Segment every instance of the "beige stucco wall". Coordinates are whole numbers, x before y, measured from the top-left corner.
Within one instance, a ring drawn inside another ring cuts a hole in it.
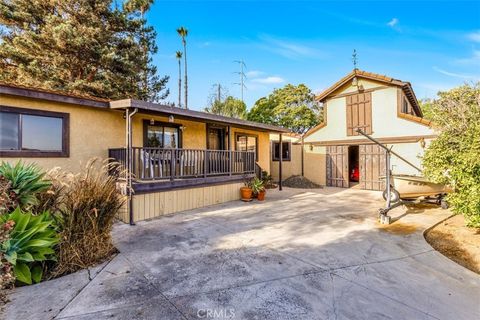
[[[254,135],[258,137],[258,159],[257,163],[264,171],[270,172],[270,147],[269,132],[262,132],[240,128],[232,127],[231,138],[231,147],[233,151],[235,148],[235,133],[244,133]]]
[[[66,171],[77,172],[93,157],[108,158],[108,148],[125,147],[125,119],[123,119],[123,112],[83,106],[5,95],[0,95],[0,105],[40,110],[61,112],[70,114],[70,156],[66,158],[31,158],[15,158],[5,157],[0,160],[15,163],[21,159],[28,163],[32,162],[47,170],[56,167],[60,167]],[[206,149],[206,123],[175,119],[173,123],[178,123],[185,127],[182,140],[183,148],[200,149]],[[269,160],[270,152],[269,133],[237,128],[232,128],[231,138],[233,151],[235,147],[235,133],[240,132],[252,134],[258,136],[259,164],[264,170],[270,172],[270,164]],[[139,113],[133,117],[133,145],[137,147],[143,146],[143,120],[153,119],[157,121],[168,122],[168,118]]]
[[[181,120],[174,118],[173,123],[182,125],[184,129],[182,133],[183,138],[182,140],[183,148],[188,149],[206,149],[206,124],[204,123],[185,120]],[[132,134],[133,142],[133,146],[138,147],[143,147],[143,120],[152,120],[168,123],[169,121],[168,117],[156,116],[145,114],[139,113],[134,115],[132,124],[133,136]]]
[[[431,135],[435,134],[433,129],[424,125],[400,118],[397,115],[397,87],[386,87],[372,92],[372,134],[373,138],[412,136],[425,135]],[[350,139],[366,139],[362,136],[346,136],[346,97],[339,97],[327,100],[327,126],[306,137],[304,142],[315,142]],[[340,94],[351,92],[352,88],[351,86],[337,93]],[[372,83],[367,86],[368,81],[363,81],[365,89],[376,85]]]
[[[282,179],[284,180],[288,178],[293,175],[301,175],[301,154],[302,146],[299,144],[291,144],[291,161],[283,160],[282,163]],[[275,161],[271,160],[271,174],[274,181],[279,181],[279,161]]]
[[[430,136],[435,135],[435,131],[430,127],[397,117],[397,96],[399,89],[396,87],[388,87],[372,81],[361,79],[360,82],[366,89],[378,88],[372,92],[372,132],[371,136],[375,138],[382,138],[416,136]],[[327,100],[327,125],[323,128],[306,137],[304,140],[307,145],[325,141],[365,139],[363,136],[347,136],[346,131],[346,97],[339,97]],[[315,182],[324,184],[326,179],[326,147],[320,146],[315,146],[312,152],[306,145],[305,152],[305,176]],[[419,141],[412,143],[398,143],[388,146],[393,146],[393,150],[417,166],[421,168],[421,160],[424,150]],[[401,174],[419,174],[416,170],[394,156],[391,161],[393,172]],[[356,87],[349,85],[336,92],[337,95],[354,92],[356,91]],[[427,139],[427,147],[430,140]]]
[[[70,156],[67,158],[2,158],[1,160],[13,163],[21,159],[28,163],[36,163],[41,167],[45,169],[50,169],[54,167],[60,167],[65,170],[73,172],[77,172],[93,157],[108,158],[108,148],[119,147],[124,146],[124,130],[125,122],[122,116],[122,112],[114,112],[110,110],[103,110],[99,108],[93,108],[34,99],[30,99],[12,96],[0,95],[0,104],[6,106],[70,113]]]
[[[317,184],[322,185],[326,185],[326,148],[321,146],[315,146],[311,147],[305,144],[304,167],[304,176],[308,179]]]

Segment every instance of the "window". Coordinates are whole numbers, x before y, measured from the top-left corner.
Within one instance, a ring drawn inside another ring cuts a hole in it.
[[[291,159],[291,142],[282,142],[282,161],[290,161]],[[280,157],[280,143],[277,141],[273,141],[272,144],[272,160],[275,161],[279,161]]]
[[[175,125],[156,122],[152,125],[149,120],[145,120],[144,125],[144,147],[161,148],[181,148],[181,140],[180,136],[181,132],[179,126]]]
[[[408,114],[409,112],[409,106],[408,102],[406,98],[403,99],[403,100],[401,112],[405,114]]]
[[[258,159],[258,151],[257,136],[253,135],[243,134],[237,133],[236,136],[236,150],[239,151],[251,151],[255,152],[255,157],[257,161]]]
[[[1,106],[0,109],[0,155],[6,157],[68,157],[69,115],[64,113],[8,107]]]

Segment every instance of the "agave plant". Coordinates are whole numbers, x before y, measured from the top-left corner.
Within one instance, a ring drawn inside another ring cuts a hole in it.
[[[14,274],[17,281],[28,284],[41,282],[43,269],[42,263],[47,260],[56,260],[55,255],[54,246],[58,243],[59,239],[55,230],[52,217],[47,211],[39,215],[34,215],[29,212],[24,213],[19,207],[11,213],[0,217],[0,223],[13,222],[13,228],[8,239],[1,244],[0,249],[4,255],[5,260],[13,265]]]
[[[250,186],[254,194],[257,194],[265,189],[264,186],[264,182],[260,179],[257,177],[255,177],[251,180],[250,185]]]
[[[47,190],[51,185],[50,181],[44,179],[45,174],[34,164],[25,164],[20,161],[13,165],[7,162],[2,162],[0,165],[0,176],[2,176],[10,182],[10,189],[12,194],[10,196],[11,200],[17,203],[23,208],[26,209],[29,207],[38,203],[37,197],[36,195],[40,192]]]

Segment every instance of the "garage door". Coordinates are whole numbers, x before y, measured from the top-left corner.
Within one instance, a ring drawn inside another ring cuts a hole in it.
[[[374,190],[384,190],[385,186],[385,181],[379,179],[381,176],[385,176],[386,169],[385,150],[380,147],[376,145],[359,145],[359,164],[360,176],[359,183],[361,189]]]
[[[327,186],[340,187],[348,188],[348,146],[327,146]]]

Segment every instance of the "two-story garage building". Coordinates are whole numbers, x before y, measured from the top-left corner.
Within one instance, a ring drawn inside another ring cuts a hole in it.
[[[384,76],[355,69],[319,95],[317,99],[324,104],[324,122],[308,131],[303,137],[304,143],[303,148],[299,147],[300,139],[285,139],[283,143],[283,153],[282,164],[285,172],[299,175],[302,167],[304,176],[312,181],[322,185],[341,187],[354,187],[372,190],[384,190],[384,183],[381,178],[386,173],[385,153],[381,148],[357,132],[358,128],[380,141],[418,167],[421,167],[421,157],[430,140],[436,137],[429,121],[422,118],[422,112],[410,83]],[[415,170],[392,155],[391,168],[395,174],[420,174]],[[274,151],[279,149],[277,140],[272,138],[272,163],[271,167],[274,178],[278,179],[278,155]],[[302,165],[292,164],[292,159],[302,160]],[[292,171],[293,167],[298,168]]]

